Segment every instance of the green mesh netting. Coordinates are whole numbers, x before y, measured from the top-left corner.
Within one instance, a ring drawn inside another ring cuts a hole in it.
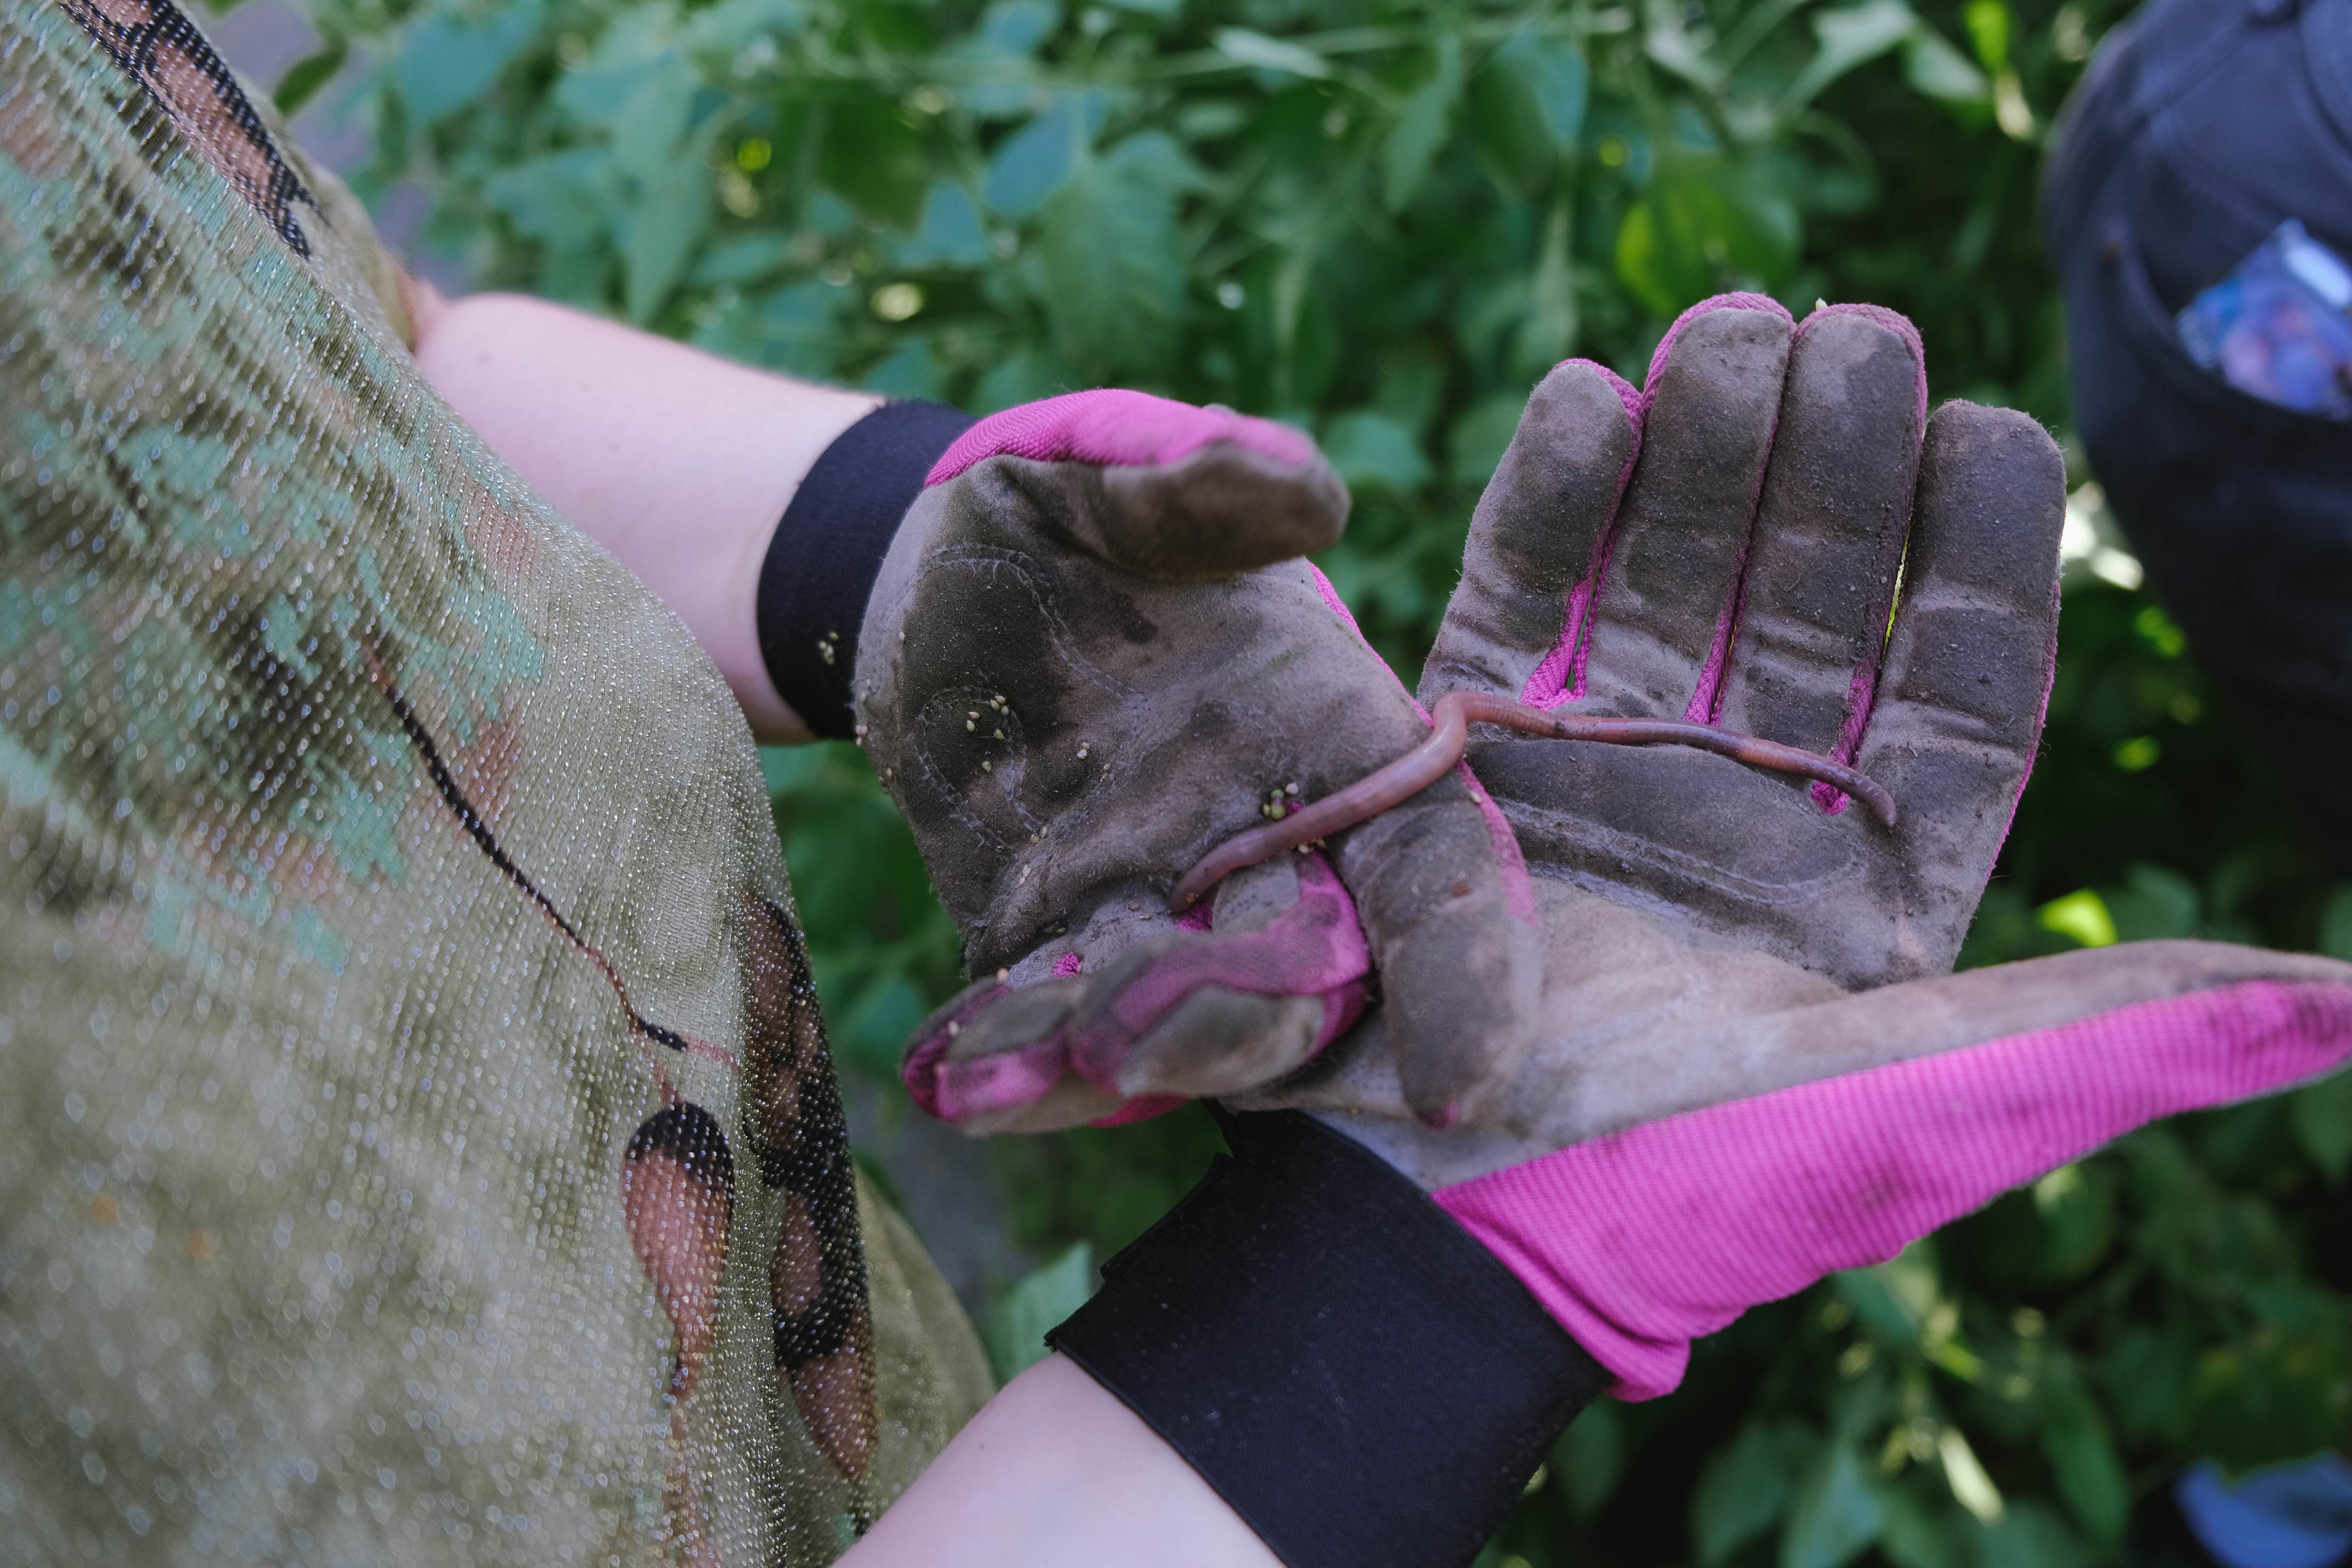
[[[420,383],[403,346],[390,268],[354,204],[284,142],[166,0],[0,1],[0,1559],[751,1563],[829,1561],[904,1485],[988,1392],[971,1331],[903,1225],[859,1188],[753,752],[732,700],[679,625],[613,561],[551,514]]]

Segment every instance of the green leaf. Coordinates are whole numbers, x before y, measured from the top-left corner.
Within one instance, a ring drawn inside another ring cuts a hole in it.
[[[1555,1447],[1550,1463],[1553,1479],[1566,1495],[1571,1514],[1580,1521],[1596,1515],[1613,1494],[1624,1468],[1628,1447],[1622,1408],[1615,1400],[1599,1399],[1584,1408]]]
[[[913,238],[897,248],[895,258],[899,266],[912,269],[937,266],[974,267],[985,262],[989,254],[988,241],[978,209],[970,196],[959,185],[944,181],[934,184],[926,199],[920,224]]]
[[[2326,899],[2320,920],[2315,945],[2317,952],[2352,962],[2352,882],[2338,883]]]
[[[2292,1121],[2299,1142],[2333,1186],[2341,1185],[2352,1163],[2352,1070],[2338,1070],[2329,1079],[2299,1090],[2293,1098]]]
[[[688,275],[691,282],[699,286],[740,285],[761,280],[783,268],[791,252],[791,237],[781,233],[770,232],[744,236],[700,253]]]
[[[612,121],[611,135],[614,161],[620,171],[650,190],[670,181],[683,155],[698,86],[697,76],[681,58],[669,54],[656,63],[640,79]]]
[[[991,210],[1011,217],[1027,216],[1040,209],[1068,178],[1102,122],[1108,108],[1101,93],[1087,92],[1061,95],[1045,112],[1005,139],[992,155],[981,181],[981,199]]]
[[[1725,1562],[1744,1544],[1779,1522],[1790,1497],[1788,1436],[1752,1421],[1703,1469],[1691,1503],[1691,1533],[1703,1568]]]
[[[610,156],[604,149],[585,147],[520,163],[499,172],[485,184],[484,195],[490,207],[507,216],[521,233],[543,243],[551,251],[576,252],[600,245],[609,230],[611,216],[623,200]]]
[[[1080,1240],[1007,1289],[995,1302],[983,1340],[1000,1384],[1005,1383],[1045,1357],[1048,1351],[1043,1337],[1087,1302],[1097,1285],[1091,1244]]]
[[[1652,60],[1668,71],[1705,91],[1713,92],[1720,86],[1722,72],[1708,59],[1686,29],[1684,20],[1684,7],[1675,0],[1644,0],[1644,51]]]
[[[1491,479],[1513,437],[1528,403],[1524,395],[1504,391],[1475,404],[1457,419],[1447,435],[1447,473],[1458,484],[1482,486]]]
[[[1656,315],[1672,316],[1732,280],[1743,279],[1769,285],[1785,272],[1793,260],[1797,243],[1794,210],[1771,191],[1763,171],[1707,159],[1682,157],[1661,161],[1647,194],[1626,213],[1616,245],[1617,275],[1632,292]]]
[[[740,52],[762,38],[771,46],[798,35],[807,24],[807,10],[795,0],[725,0],[695,15],[681,41],[689,52],[716,55],[730,65]]]
[[[1441,35],[1436,45],[1434,74],[1409,97],[1381,151],[1381,161],[1383,198],[1390,211],[1401,211],[1417,192],[1435,155],[1449,132],[1453,112],[1463,90],[1463,68],[1459,39],[1451,32]]]
[[[2097,948],[2116,943],[2118,934],[2115,921],[2097,891],[2086,888],[2043,904],[2036,918],[2044,930],[2072,937],[2084,948]]]
[[[1969,58],[1931,28],[1922,24],[1903,43],[1906,83],[1923,95],[1950,103],[1982,104],[1990,99],[1991,80]]]
[[[506,67],[537,33],[542,11],[541,0],[522,0],[478,23],[438,11],[428,11],[411,22],[403,33],[392,69],[393,83],[410,116],[418,125],[431,125],[479,99],[494,84]]]
[[[992,50],[1007,57],[1031,58],[1062,24],[1062,7],[1053,0],[996,0],[988,7],[977,30],[979,37]]]
[[[1881,1495],[1883,1515],[1877,1547],[1893,1568],[1969,1568],[1962,1554],[1969,1521],[1952,1507],[1935,1510],[1923,1503],[1907,1489],[1894,1489]]]
[[[1985,1568],[2088,1568],[2100,1556],[2088,1550],[2055,1511],[2038,1504],[2025,1501],[2008,1510],[2001,1518],[1976,1532],[1976,1559]]]
[[[292,63],[280,76],[272,92],[272,100],[280,113],[289,119],[298,113],[321,88],[333,79],[349,58],[348,47],[341,39],[331,39],[317,51]]]
[[[1581,133],[1589,97],[1590,71],[1583,56],[1569,41],[1547,35],[1520,35],[1498,51],[1495,61],[1524,85],[1553,142],[1563,146],[1574,143]]]
[[[2340,1321],[2289,1329],[2273,1323],[2240,1342],[2210,1348],[2200,1358],[2190,1409],[2191,1432],[2200,1447],[2233,1473],[2305,1456],[2339,1441],[2347,1418],[2347,1395],[2352,1389],[2352,1361]]]
[[[1798,1485],[1791,1498],[1780,1544],[1780,1568],[1842,1568],[1876,1541],[1883,1516],[1879,1500],[1850,1444],[1833,1439]]]
[[[644,78],[612,123],[614,165],[636,184],[638,195],[625,216],[623,245],[625,308],[631,320],[642,324],[651,321],[682,279],[708,226],[710,214],[710,177],[700,155],[702,140],[688,133],[698,84],[694,74],[681,58],[671,55]]]
[[[1315,79],[1330,76],[1330,68],[1322,57],[1302,47],[1243,27],[1228,27],[1218,30],[1211,40],[1218,51],[1237,63],[1260,69]]]
[[[1427,481],[1432,471],[1411,431],[1377,412],[1356,410],[1336,416],[1324,428],[1320,443],[1325,457],[1349,487],[1409,490]]]
[[[1860,5],[1816,13],[1811,22],[1818,40],[1817,53],[1805,68],[1780,95],[1780,110],[1785,116],[1811,102],[1821,91],[1854,68],[1898,47],[1917,27],[1917,18],[1904,0],[1865,0]]]
[[[2105,900],[2118,942],[2192,937],[2200,927],[2202,900],[2195,883],[2177,871],[2143,861],[2132,864],[2125,886]]]
[[[1978,59],[1988,72],[1998,73],[2008,66],[2013,19],[2005,0],[1969,0],[1962,12],[1962,21],[1974,45]]]
[[[1039,251],[1046,288],[1042,301],[1058,348],[1073,361],[1108,372],[1127,372],[1157,364],[1169,351],[1185,300],[1184,267],[1172,198],[1148,180],[1130,177],[1130,162],[1116,153],[1081,166],[1054,199],[1046,215]]]
[[[966,405],[974,413],[984,415],[1079,388],[1082,379],[1069,364],[1046,347],[1030,347],[992,366],[982,376]]]
[[[929,340],[919,338],[905,343],[874,367],[863,379],[863,388],[895,399],[937,401],[944,395],[944,381]]]
[[[913,228],[936,176],[921,134],[893,104],[873,103],[837,107],[828,112],[817,172],[826,186],[866,213],[902,228]]]
[[[2053,1397],[2040,1429],[2042,1449],[2051,1465],[2060,1496],[2093,1539],[2110,1549],[2120,1543],[2129,1517],[2131,1498],[2128,1479],[2106,1426],[2093,1401],[2078,1391],[2070,1387]]]

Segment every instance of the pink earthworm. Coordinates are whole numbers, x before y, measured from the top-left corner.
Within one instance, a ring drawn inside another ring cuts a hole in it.
[[[1690,722],[1546,713],[1493,695],[1459,691],[1441,699],[1433,710],[1432,734],[1396,761],[1328,797],[1291,810],[1281,819],[1238,834],[1221,844],[1183,876],[1169,897],[1170,911],[1183,914],[1226,875],[1370,819],[1422,791],[1453,770],[1465,752],[1471,722],[1489,723],[1543,737],[1625,745],[1678,744],[1691,746],[1758,767],[1823,782],[1864,801],[1887,827],[1896,822],[1896,805],[1889,791],[1849,765],[1789,746]]]

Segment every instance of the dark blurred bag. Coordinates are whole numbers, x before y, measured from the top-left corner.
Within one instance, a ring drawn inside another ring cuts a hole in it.
[[[2338,254],[2352,254],[2352,0],[2159,0],[2109,38],[2061,122],[2042,197],[2045,237],[2066,300],[2074,416],[2092,463],[2159,595],[2317,812],[2336,855],[2352,865],[2352,433],[2340,422],[2263,401],[2194,361],[2176,331],[2176,313],[2236,267],[2289,217]]]

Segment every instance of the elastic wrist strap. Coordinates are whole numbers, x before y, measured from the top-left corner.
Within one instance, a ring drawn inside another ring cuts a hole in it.
[[[765,556],[757,593],[756,621],[763,662],[780,695],[815,734],[826,738],[848,738],[853,731],[850,683],[864,611],[892,539],[937,459],[975,418],[929,402],[884,404],[848,428],[821,454],[789,502]]]
[[[1405,1177],[1355,1142],[1297,1111],[1223,1118],[1232,1149],[1167,1218],[1104,1266],[1101,1292],[1047,1338],[1175,1447],[1290,1568],[1433,1568],[1469,1563],[1501,1522],[1554,1441],[1609,1377],[1492,1255]]]

